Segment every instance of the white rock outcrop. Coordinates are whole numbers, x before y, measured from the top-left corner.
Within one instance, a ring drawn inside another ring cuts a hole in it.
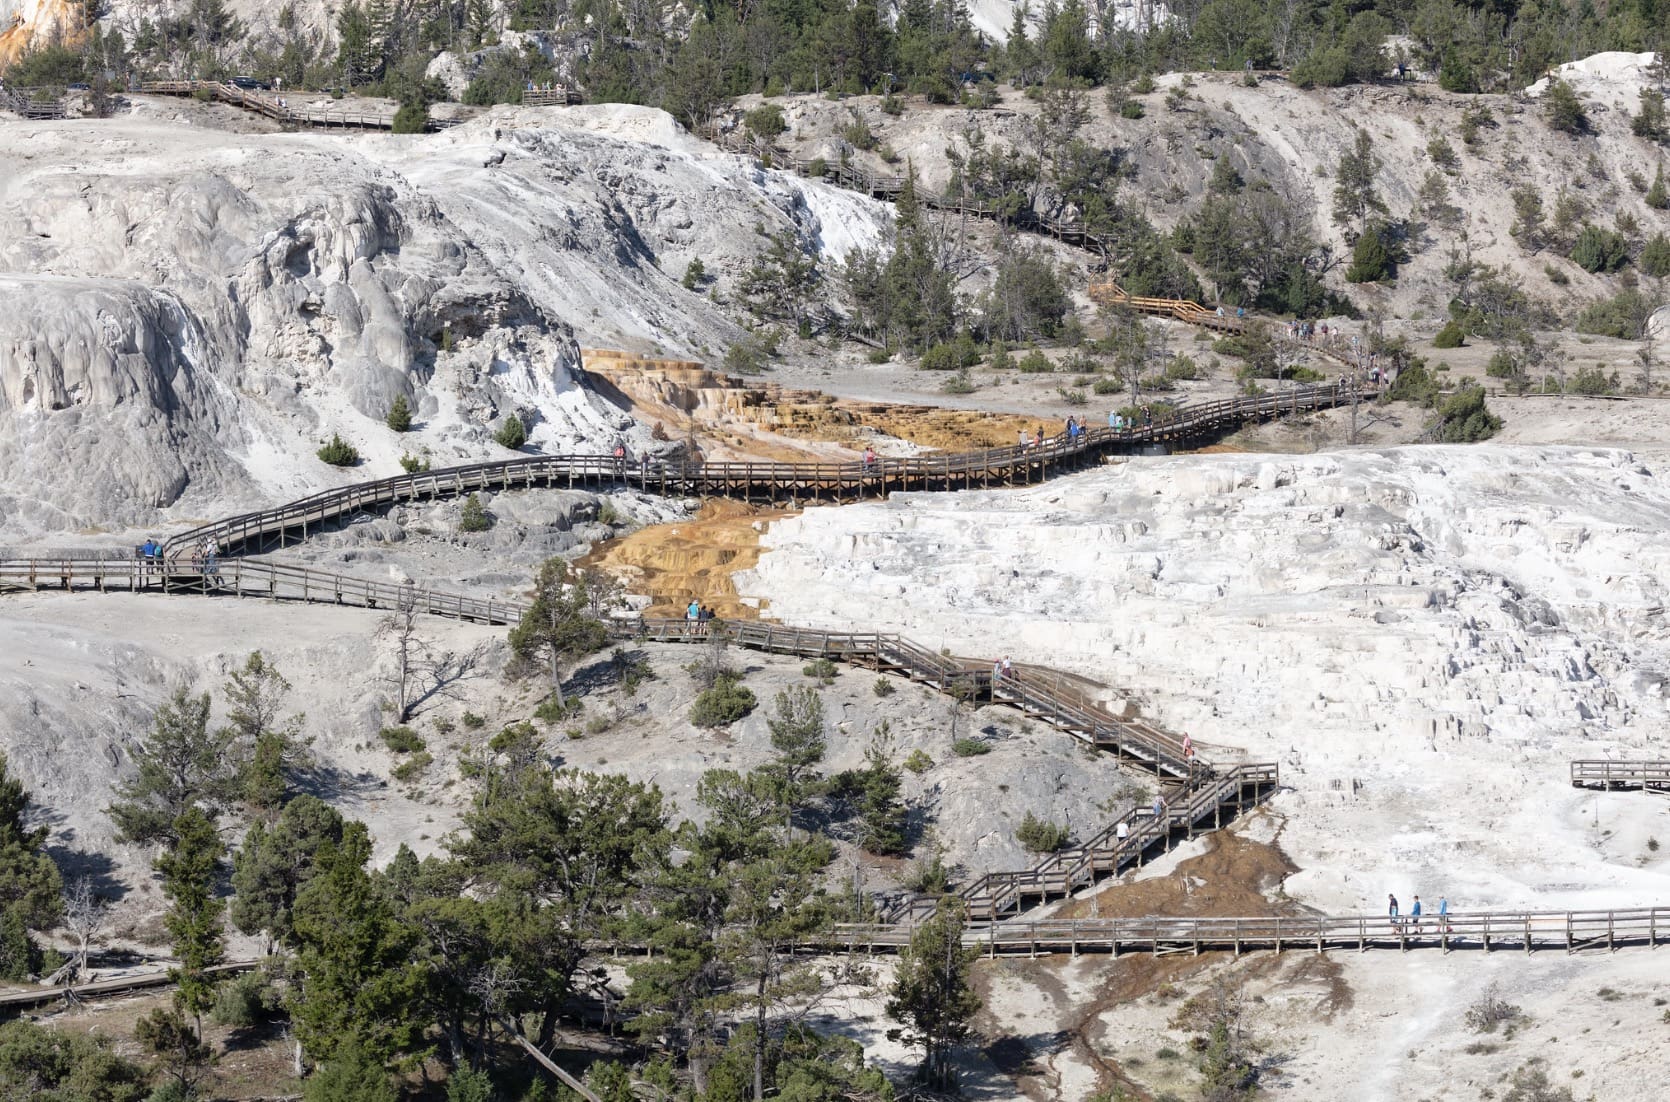
[[[1194,737],[1208,758],[1280,760],[1287,791],[1272,806],[1287,822],[1282,842],[1302,870],[1288,889],[1331,914],[1378,907],[1388,891],[1446,894],[1460,907],[1640,905],[1670,896],[1670,865],[1645,845],[1652,809],[1638,801],[1609,807],[1604,833],[1594,825],[1592,799],[1568,787],[1567,760],[1580,757],[1661,756],[1669,686],[1670,482],[1664,463],[1620,451],[1484,446],[1293,456],[1203,455],[1142,459],[1027,490],[897,495],[886,503],[813,510],[771,526],[759,567],[738,584],[785,623],[900,631],[961,654],[1009,653],[1083,673],[1137,696],[1147,714]]]
[[[142,98],[136,117],[0,129],[0,455],[6,473],[0,501],[9,539],[37,529],[149,523],[163,507],[194,516],[237,510],[351,477],[391,473],[403,451],[428,451],[437,463],[505,454],[488,440],[491,427],[515,411],[532,424],[531,445],[547,451],[606,451],[617,437],[647,447],[649,431],[590,390],[579,374],[581,344],[715,356],[738,331],[711,301],[679,286],[687,262],[699,257],[723,286],[747,268],[773,234],[790,233],[831,260],[885,232],[888,209],[862,197],[759,169],[690,138],[662,112],[636,108],[498,110],[441,135],[237,134],[159,119],[156,107],[193,122],[209,113]],[[323,466],[311,454],[333,432],[357,446],[368,462],[351,476]],[[420,431],[397,438],[380,421],[397,394],[413,402]]]

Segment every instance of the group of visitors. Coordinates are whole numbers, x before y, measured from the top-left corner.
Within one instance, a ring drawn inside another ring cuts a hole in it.
[[[135,548],[134,555],[136,562],[140,564],[147,573],[161,565],[164,560],[164,546],[161,541],[149,537],[144,543]]]
[[[1287,334],[1289,339],[1309,343],[1314,343],[1329,346],[1338,341],[1341,335],[1337,326],[1330,328],[1329,324],[1294,319],[1287,322]]]
[[[1395,894],[1388,893],[1388,917],[1394,929],[1410,931],[1417,934],[1421,932],[1423,908],[1419,895],[1415,895],[1410,909],[1407,915],[1400,914],[1400,904]],[[1447,898],[1441,897],[1437,908],[1438,928],[1445,933],[1449,933],[1451,928],[1447,920],[1449,912]]]
[[[991,676],[994,686],[999,682],[1013,677],[1010,657],[1006,655],[994,662]]]
[[[1136,417],[1127,417],[1118,411],[1110,411],[1108,418],[1108,427],[1116,431],[1123,432],[1131,431],[1139,426],[1146,428],[1153,426],[1153,416],[1151,406],[1144,405],[1141,409],[1140,419]]]
[[[706,635],[708,628],[708,624],[716,618],[714,610],[710,607],[703,606],[693,596],[688,605],[686,611],[686,619],[693,635]]]

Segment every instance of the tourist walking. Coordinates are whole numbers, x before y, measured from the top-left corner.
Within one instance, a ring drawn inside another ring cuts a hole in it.
[[[1447,897],[1441,896],[1438,907],[1439,924],[1443,932],[1447,934],[1452,930],[1447,920],[1449,912],[1448,908]]]
[[[1389,893],[1388,916],[1392,924],[1395,928],[1399,923],[1399,904],[1395,894]]]
[[[1126,821],[1120,820],[1116,827],[1116,840],[1121,843],[1125,842],[1129,836],[1129,829]]]
[[[1410,912],[1410,919],[1415,933],[1419,934],[1421,925],[1420,921],[1420,917],[1422,913],[1422,907],[1419,895],[1414,895]]]

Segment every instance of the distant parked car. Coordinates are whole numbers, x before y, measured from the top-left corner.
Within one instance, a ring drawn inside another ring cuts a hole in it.
[[[81,82],[67,84],[67,91],[91,91],[91,88],[89,84]]]
[[[233,86],[246,90],[270,90],[270,84],[257,78],[249,76],[233,76],[230,81]]]

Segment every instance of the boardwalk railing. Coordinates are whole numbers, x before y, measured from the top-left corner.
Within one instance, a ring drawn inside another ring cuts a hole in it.
[[[523,92],[521,101],[524,106],[563,106],[583,103],[583,97],[580,91],[560,84],[549,88],[531,89]]]
[[[1591,787],[1609,790],[1633,788],[1670,790],[1670,760],[1577,760],[1570,763],[1571,784],[1578,787]]]
[[[965,928],[963,943],[990,955],[1147,952],[1156,955],[1208,952],[1368,950],[1520,950],[1526,953],[1554,949],[1573,954],[1592,949],[1612,950],[1670,942],[1670,908],[1653,907],[1621,910],[1474,912],[1395,921],[1384,916],[1277,916],[1205,918],[1153,916],[1094,919],[1019,921]],[[173,972],[157,971],[63,987],[43,987],[0,993],[0,1009],[13,1011],[49,1005],[65,998],[77,1001],[113,997],[173,986]],[[911,923],[837,924],[826,934],[809,938],[795,948],[816,952],[894,952],[908,945],[919,924]],[[643,954],[647,946],[614,942],[589,946],[601,955]],[[254,970],[261,962],[246,959],[210,967],[209,974],[227,976]]]
[[[226,82],[185,80],[144,82],[136,90],[147,94],[187,96],[202,92],[216,99],[283,123],[325,128],[393,130],[394,114],[363,109],[302,107],[291,106],[287,97],[281,93],[241,88]],[[443,120],[428,118],[425,125],[425,130],[436,131],[456,125],[458,120]],[[298,93],[311,98],[318,93]]]
[[[1670,908],[1651,907],[1623,910],[1475,912],[1396,919],[1385,916],[1206,917],[1192,918],[1151,916],[1063,920],[1010,921],[966,930],[963,941],[992,955],[1144,951],[1159,955],[1219,950],[1239,953],[1258,950],[1399,949],[1483,950],[1518,949],[1526,953],[1556,948],[1571,953],[1594,948],[1614,949],[1634,945],[1654,946],[1670,940]],[[849,950],[894,951],[908,944],[918,923],[838,924],[833,938]]]
[[[1157,444],[1176,444],[1216,434],[1233,425],[1350,403],[1353,389],[1339,385],[1320,385],[1263,395],[1234,397],[1179,408],[1151,424],[1119,430],[1092,426],[1074,440],[1061,434],[1038,445],[846,463],[719,462],[715,463],[636,462],[605,455],[540,456],[466,465],[390,477],[326,491],[267,510],[242,514],[198,527],[166,541],[169,557],[189,554],[209,538],[223,551],[254,550],[308,536],[320,527],[363,511],[379,509],[401,502],[461,496],[471,492],[540,487],[573,488],[619,486],[662,495],[727,497],[772,503],[821,499],[847,501],[911,490],[944,490],[1029,484],[1097,462],[1103,455],[1133,452]]]
[[[215,595],[265,598],[393,611],[411,608],[421,613],[488,624],[509,624],[517,621],[527,606],[520,602],[465,596],[412,585],[377,581],[256,559],[235,558],[218,560],[210,567],[183,559],[147,561],[130,557],[67,557],[0,560],[0,591],[56,589],[112,592]]]
[[[1170,318],[1206,328],[1229,332],[1240,332],[1248,327],[1247,319],[1223,315],[1192,300],[1130,295],[1116,282],[1109,280],[1090,284],[1088,291],[1090,298],[1099,304],[1122,306],[1144,314]]]

